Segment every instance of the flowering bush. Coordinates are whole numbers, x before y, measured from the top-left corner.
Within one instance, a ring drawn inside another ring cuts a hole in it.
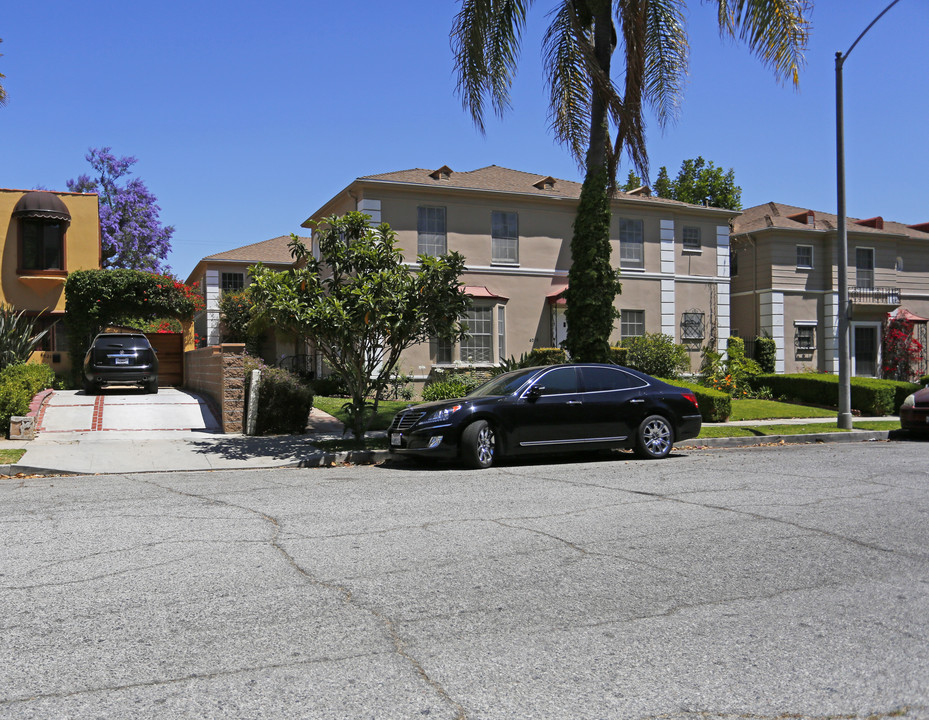
[[[703,385],[726,393],[731,397],[738,398],[745,398],[750,396],[750,379],[762,373],[761,369],[757,362],[744,356],[744,341],[738,337],[729,337],[727,343],[727,357],[723,361],[723,355],[709,347],[705,348],[703,354],[703,361],[701,369],[703,376]]]
[[[918,375],[917,368],[924,358],[924,346],[913,336],[914,323],[901,318],[897,318],[888,321],[884,331],[883,344],[883,363],[882,370],[884,378],[905,381],[915,380]]]

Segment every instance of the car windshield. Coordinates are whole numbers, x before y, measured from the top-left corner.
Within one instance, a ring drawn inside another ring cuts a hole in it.
[[[466,396],[470,398],[476,397],[497,396],[510,395],[516,393],[528,382],[529,378],[537,373],[540,368],[532,368],[514,371],[495,377],[477,388]]]

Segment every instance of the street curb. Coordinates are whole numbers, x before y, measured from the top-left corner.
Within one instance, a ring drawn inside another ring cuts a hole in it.
[[[687,440],[682,444],[673,446],[677,449],[730,448],[760,446],[798,444],[811,444],[865,442],[887,440],[891,431],[880,431],[854,430],[847,432],[839,432],[804,434],[788,435],[768,435],[762,436],[707,438]]]

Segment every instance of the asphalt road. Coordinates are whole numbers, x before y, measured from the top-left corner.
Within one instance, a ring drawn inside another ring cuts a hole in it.
[[[710,720],[797,718],[929,718],[929,480],[925,443],[876,442],[681,452],[655,463],[618,455],[609,460],[513,465],[487,471],[377,467],[4,479],[0,483],[0,718],[648,718]]]

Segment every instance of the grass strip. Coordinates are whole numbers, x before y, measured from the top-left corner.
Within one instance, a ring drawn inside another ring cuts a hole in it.
[[[0,464],[13,464],[18,462],[27,451],[24,449],[4,449],[0,451]]]

